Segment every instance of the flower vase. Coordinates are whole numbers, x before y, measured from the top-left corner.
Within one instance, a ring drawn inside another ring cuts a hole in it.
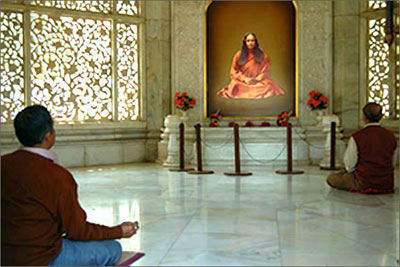
[[[187,111],[183,110],[180,110],[180,120],[183,124],[184,122],[185,129],[187,126],[187,122],[189,119],[188,115],[188,111],[186,110]]]
[[[324,126],[322,125],[323,119],[323,118],[325,115],[325,110],[316,110],[316,126]]]

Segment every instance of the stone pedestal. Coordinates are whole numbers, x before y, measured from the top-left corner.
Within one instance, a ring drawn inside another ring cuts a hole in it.
[[[179,142],[179,125],[182,121],[184,123],[188,121],[186,118],[182,119],[182,116],[176,115],[172,116],[172,125],[170,124],[172,115],[168,115],[170,116],[165,117],[164,126],[161,130],[161,141],[157,145],[158,150],[157,161],[159,163],[161,163],[170,168],[170,164],[175,164],[173,159],[176,152],[177,153],[176,160],[180,159],[179,158],[179,153],[175,151],[179,151],[178,140]],[[193,153],[195,152],[193,149],[193,144],[195,140],[194,131],[194,127],[187,123],[185,125],[185,165],[191,162],[193,158]],[[172,142],[170,145],[170,139],[171,132],[175,132],[174,134],[175,142],[173,139]],[[171,127],[176,127],[173,129],[168,127],[167,124]],[[176,146],[173,146],[176,141]],[[169,160],[166,159],[170,156]],[[172,151],[169,152],[170,148]],[[178,119],[178,121],[175,120]]]
[[[326,168],[330,167],[331,157],[331,123],[334,122],[336,123],[336,131],[335,136],[336,140],[335,153],[335,168],[339,168],[343,166],[342,157],[340,156],[344,154],[345,144],[341,137],[343,137],[339,130],[340,122],[338,116],[332,114],[323,116],[322,121],[322,125],[323,127],[322,132],[326,135],[324,153],[323,159],[320,162],[320,167]]]
[[[181,123],[179,116],[175,115],[168,115],[165,120],[165,127],[166,125],[165,133],[169,135],[168,148],[167,158],[163,165],[166,167],[177,167],[179,166],[178,147],[177,137],[180,121]]]
[[[159,163],[164,163],[164,161],[166,161],[168,154],[168,153],[169,133],[166,132],[166,128],[164,127],[163,127],[160,129],[161,133],[161,137],[160,135],[161,141],[158,142],[157,146],[158,152],[156,162]]]
[[[323,127],[323,120],[326,115],[327,117],[327,110],[325,109],[323,110],[316,110],[314,111],[316,116],[316,122],[315,126],[322,127]]]
[[[180,120],[183,124],[184,122],[185,130],[186,130],[188,126],[188,119],[189,121],[188,111],[180,110],[179,109],[180,116]]]

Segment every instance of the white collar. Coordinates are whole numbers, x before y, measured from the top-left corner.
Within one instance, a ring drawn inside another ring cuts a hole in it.
[[[58,159],[57,154],[47,149],[34,147],[28,147],[22,146],[18,149],[21,150],[22,150],[37,154],[51,160],[55,163],[58,164]]]
[[[380,123],[378,122],[370,122],[372,123],[367,123],[364,127],[364,128],[370,126],[380,126]]]

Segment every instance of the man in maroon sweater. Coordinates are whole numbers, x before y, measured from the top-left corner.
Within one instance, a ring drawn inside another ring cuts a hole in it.
[[[132,236],[138,229],[138,222],[125,222],[119,225],[111,227],[86,222],[86,214],[78,202],[77,185],[71,173],[56,163],[56,155],[48,150],[55,144],[55,131],[53,127],[53,121],[47,109],[42,106],[36,105],[26,108],[17,115],[14,121],[14,126],[17,137],[23,146],[15,152],[1,157],[1,265],[24,265],[37,266],[41,265],[68,266],[105,266],[114,265],[119,259],[121,255],[121,245],[115,239]]]
[[[364,128],[353,133],[349,140],[345,153],[344,158],[346,173],[332,173],[327,178],[327,183],[332,187],[344,190],[367,192],[392,192],[394,185],[394,174],[393,157],[397,144],[395,136],[392,132],[380,126],[379,122],[382,117],[382,107],[375,103],[369,103],[363,107],[364,122],[366,123]]]

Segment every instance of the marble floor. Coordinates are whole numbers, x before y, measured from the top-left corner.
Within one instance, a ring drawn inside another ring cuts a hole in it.
[[[79,199],[88,216],[89,221],[112,226],[128,220],[139,220],[141,228],[137,235],[120,241],[124,250],[142,251],[147,255],[132,265],[141,266],[396,266],[399,258],[399,191],[389,195],[362,195],[330,189],[325,183],[325,178],[328,173],[315,166],[299,166],[294,169],[305,170],[305,175],[275,175],[275,171],[285,167],[249,167],[241,171],[252,171],[254,175],[246,177],[231,177],[223,175],[223,171],[233,171],[232,168],[213,167],[214,175],[190,175],[186,173],[170,172],[162,166],[150,163],[82,168],[70,168],[79,185]]]

